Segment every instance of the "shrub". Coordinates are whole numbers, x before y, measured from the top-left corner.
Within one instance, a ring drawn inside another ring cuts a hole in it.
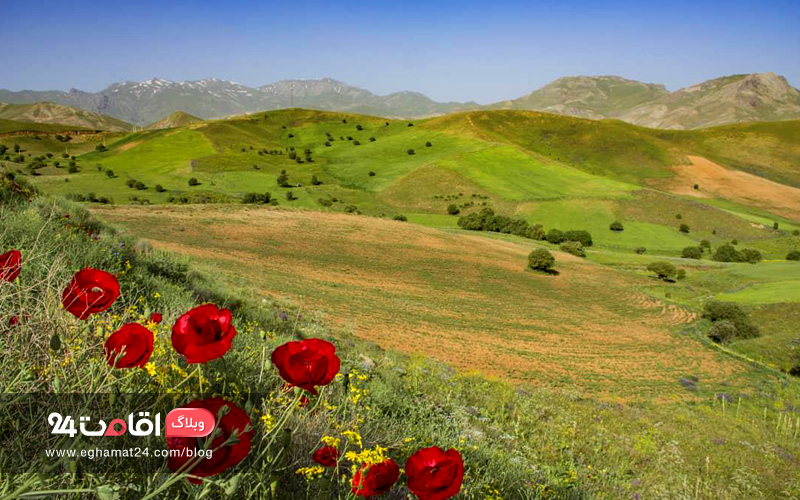
[[[106,146],[102,144],[98,144],[95,149],[96,149],[97,152],[103,152],[107,151],[107,147]]]
[[[195,178],[193,177],[188,180],[188,185],[191,186],[196,186],[200,184],[198,180]]]
[[[131,188],[134,188],[137,181],[133,179],[129,179],[126,181],[126,185]]]
[[[333,205],[333,201],[331,199],[327,198],[320,198],[317,200],[320,205],[327,207],[329,207]]]
[[[363,130],[363,126],[359,124],[355,126],[358,131],[362,131]]]
[[[426,142],[425,146],[428,147],[432,147],[432,143],[429,141],[427,142]]]
[[[779,231],[779,224],[776,220],[773,225],[773,229],[777,231],[778,229]]]
[[[109,178],[114,178],[115,176],[115,174],[113,170],[107,170],[106,172],[106,176]]]
[[[676,214],[676,219],[680,220],[682,219],[682,215],[680,214]]]
[[[560,250],[580,257],[585,257],[585,254],[582,243],[578,241],[566,241],[559,246]]]
[[[623,224],[618,221],[616,221],[611,223],[609,227],[611,231],[615,231],[620,232],[624,230]]]
[[[677,274],[677,268],[669,262],[663,261],[659,261],[651,263],[647,266],[647,270],[656,274],[658,278],[667,281],[671,281]]]
[[[270,203],[271,199],[271,193],[267,192],[263,193],[256,193],[252,192],[244,195],[242,203],[249,204],[265,204]]]
[[[68,167],[68,172],[71,173],[77,173],[79,170],[77,166],[73,164]]]
[[[155,191],[158,192],[165,192],[166,190],[162,185],[158,184],[157,183],[154,187]]]
[[[584,247],[588,247],[592,246],[593,242],[592,238],[589,232],[584,230],[571,230],[566,232],[564,236],[567,241],[577,241],[581,243]]]
[[[356,214],[360,213],[360,212],[357,207],[358,206],[353,205],[349,205],[344,208],[344,212],[347,213],[356,213]]]
[[[714,323],[724,320],[730,321],[736,327],[736,337],[743,338],[748,338],[757,337],[759,334],[758,328],[752,324],[745,311],[738,304],[726,302],[712,301],[707,301],[704,306],[703,317]]]
[[[676,277],[676,280],[680,281],[686,278],[686,271],[683,269],[678,269]]]
[[[450,215],[456,215],[460,213],[460,210],[456,204],[449,204],[447,208],[447,213]]]
[[[407,125],[408,127],[412,127],[414,126],[413,123],[409,122]]]
[[[288,175],[287,175],[285,170],[283,170],[276,180],[278,185],[282,187],[290,187],[290,186],[288,182]]]
[[[326,146],[330,147],[331,145],[332,144],[328,141],[327,141],[323,144]]]
[[[792,234],[795,236],[800,236],[800,230],[796,229],[794,230],[793,230]]]
[[[696,247],[690,246],[686,247],[682,250],[682,257],[692,259],[702,259],[702,247]]]
[[[407,151],[407,154],[410,155],[414,155],[415,153],[414,149],[409,148]]]
[[[646,248],[642,246],[638,247],[634,250],[635,252],[636,253],[640,255],[645,253],[646,252]]]
[[[376,140],[376,138],[374,137],[370,137],[369,140],[371,142],[375,142]]]
[[[711,246],[710,241],[708,240],[702,240],[699,245],[701,249],[702,249],[706,248],[710,250]]]
[[[361,145],[360,141],[356,140],[352,142],[354,146],[359,146]]]
[[[695,190],[699,190],[699,184],[695,183],[693,186],[694,191]]]
[[[371,177],[377,176],[376,175],[376,173],[374,171],[370,171],[368,175]]]
[[[317,186],[317,185],[321,185],[322,183],[323,182],[319,181],[316,175],[312,175],[311,182],[311,184]]]
[[[147,188],[147,187],[144,183],[140,181],[136,181],[134,187],[138,190],[146,190]]]
[[[711,340],[721,344],[725,344],[733,340],[737,334],[737,329],[733,322],[726,320],[721,320],[714,323],[708,335]]]
[[[786,260],[796,261],[800,261],[800,251],[796,250],[793,250],[788,253],[786,257]]]
[[[555,263],[555,258],[547,249],[541,248],[540,249],[536,249],[531,252],[528,257],[528,266],[532,269],[540,271],[547,271],[551,270]]]
[[[526,232],[525,237],[536,240],[545,240],[546,234],[542,226],[537,224],[533,226],[529,226]]]
[[[685,224],[681,224],[679,228],[680,232],[687,233],[691,232],[690,231],[690,227],[687,224],[683,223]]]
[[[407,218],[406,216],[402,214],[398,214],[393,217],[393,220],[405,222],[407,222]]]
[[[564,233],[557,229],[553,228],[547,233],[546,238],[547,241],[552,244],[559,244],[566,241],[566,237]]]
[[[292,191],[288,191],[286,194],[286,198],[288,201],[292,201],[297,199],[297,198],[293,193]]]

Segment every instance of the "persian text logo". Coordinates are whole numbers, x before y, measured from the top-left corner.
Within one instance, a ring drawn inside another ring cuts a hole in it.
[[[149,412],[138,412],[138,418],[135,411],[129,414],[126,421],[120,418],[112,419],[108,424],[103,420],[98,420],[93,431],[90,416],[80,416],[77,430],[72,416],[63,416],[59,413],[53,411],[48,417],[48,424],[52,427],[51,434],[65,434],[73,437],[79,432],[85,436],[120,436],[126,433],[137,437],[153,435],[161,436],[161,413],[156,413],[153,419],[149,418]],[[210,411],[200,408],[177,408],[168,413],[165,422],[165,437],[204,437],[209,435],[215,427],[215,420]]]

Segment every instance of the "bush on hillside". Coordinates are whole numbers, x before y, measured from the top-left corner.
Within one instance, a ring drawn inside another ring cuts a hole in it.
[[[554,228],[547,232],[546,239],[549,243],[554,244],[559,244],[566,241],[566,237],[564,233],[557,229]]]
[[[711,249],[711,244],[709,240],[701,240],[699,247],[702,249]]]
[[[796,229],[795,230],[794,229],[792,233],[793,235],[794,236],[800,236],[800,230]]]
[[[270,203],[271,199],[271,193],[267,192],[263,193],[256,193],[252,192],[244,195],[242,203],[247,204],[266,204]]]
[[[718,343],[725,344],[733,340],[737,334],[736,326],[729,320],[721,320],[714,323],[708,335],[711,340]]]
[[[414,155],[415,153],[414,149],[409,148],[407,151],[407,154],[410,155]]]
[[[753,325],[746,313],[738,304],[728,302],[712,301],[707,301],[704,306],[703,317],[714,323],[725,320],[731,322],[736,329],[736,338],[751,338],[759,336],[759,331],[757,327]]]
[[[609,227],[611,231],[613,231],[620,232],[624,230],[624,228],[623,224],[619,221],[615,221],[611,223]]]
[[[646,248],[642,246],[640,246],[636,248],[635,247],[634,252],[640,255],[645,253],[646,252]]]
[[[690,246],[683,249],[681,254],[682,258],[697,259],[702,259],[702,247],[696,247]]]
[[[426,142],[425,146],[428,147],[432,147],[432,143],[429,141],[427,142]]]
[[[592,246],[593,242],[592,238],[589,232],[584,230],[569,230],[563,235],[567,241],[577,241],[581,243],[584,247],[588,247]]]
[[[287,176],[286,170],[283,170],[276,180],[278,185],[281,187],[290,187],[290,185],[288,181],[288,174]]]
[[[683,223],[685,224],[681,224],[679,228],[680,232],[684,233],[688,233],[690,232],[690,228],[687,224]]]
[[[293,193],[292,191],[288,191],[286,194],[286,198],[288,201],[292,201],[297,199],[297,198]]]
[[[788,253],[786,257],[786,260],[795,261],[800,261],[800,251],[796,250],[793,250]]]
[[[672,281],[676,277],[678,272],[676,267],[672,264],[668,262],[664,261],[659,261],[651,263],[647,266],[647,270],[656,274],[658,278],[667,281]]]
[[[740,262],[747,262],[753,264],[763,261],[763,257],[760,251],[753,249],[744,249],[739,252]]]
[[[713,260],[720,262],[748,262],[754,264],[760,262],[763,258],[762,254],[758,250],[752,249],[744,249],[740,251],[730,244],[726,244],[717,248],[717,249],[713,256]]]
[[[528,266],[532,269],[539,271],[550,271],[553,267],[555,263],[555,259],[551,253],[546,249],[540,248],[532,251],[528,257]]]
[[[109,178],[114,178],[115,176],[115,175],[114,171],[109,169],[109,170],[106,171],[106,176]]]
[[[193,177],[188,180],[188,185],[191,187],[196,186],[200,184],[198,180],[198,179],[195,178]]]
[[[393,220],[405,222],[408,220],[406,216],[402,214],[398,214],[393,217]]]
[[[317,176],[316,175],[312,175],[311,182],[311,184],[315,186],[323,184],[322,183],[322,182],[318,180]]]
[[[165,192],[166,190],[161,184],[157,184],[154,186],[154,190],[157,192],[162,193],[160,192]]]
[[[573,255],[581,257],[585,257],[586,255],[582,244],[578,241],[566,241],[559,246],[560,250]]]
[[[79,170],[77,166],[73,164],[71,164],[68,168],[68,172],[71,173],[77,173]]]
[[[450,215],[458,215],[460,212],[460,210],[456,204],[449,204],[447,208],[447,213]]]

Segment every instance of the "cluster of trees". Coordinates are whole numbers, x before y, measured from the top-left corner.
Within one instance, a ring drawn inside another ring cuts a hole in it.
[[[244,195],[242,203],[247,204],[269,204],[276,205],[278,204],[277,200],[273,199],[271,193],[267,192],[263,193],[256,193],[252,192]]]
[[[126,181],[126,185],[131,188],[139,190],[146,190],[147,186],[142,182],[134,179],[129,179]]]
[[[719,343],[726,343],[736,339],[741,339],[757,337],[760,333],[758,328],[752,323],[746,313],[738,304],[726,302],[710,301],[705,303],[704,308],[703,317],[712,322],[712,326],[709,335],[712,340]]]
[[[458,224],[461,228],[469,230],[497,232],[516,235],[532,239],[541,240],[545,239],[545,234],[541,225],[532,226],[526,221],[522,219],[513,219],[509,217],[498,215],[490,208],[485,208],[480,211],[459,218]]]
[[[113,198],[109,198],[102,196],[98,197],[95,193],[91,192],[85,196],[81,194],[68,194],[67,199],[79,202],[88,202],[106,204],[114,204]]]
[[[63,136],[60,134],[56,134],[55,138],[60,142],[67,142],[71,141],[72,137],[68,134],[64,136]]]
[[[589,232],[584,230],[575,230],[563,231],[554,228],[547,232],[544,239],[553,244],[560,244],[566,242],[573,241],[580,242],[585,247],[589,247],[593,245],[593,241]]]
[[[726,244],[717,248],[713,255],[713,260],[720,262],[748,262],[754,264],[760,262],[763,258],[762,254],[758,250],[750,249],[737,250],[733,244]]]

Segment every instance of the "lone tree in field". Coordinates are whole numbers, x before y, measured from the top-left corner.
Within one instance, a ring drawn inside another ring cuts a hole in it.
[[[540,248],[532,251],[528,257],[528,266],[532,269],[546,272],[551,270],[555,263],[555,259],[551,253],[546,249]]]
[[[647,270],[656,274],[658,278],[667,281],[671,281],[677,276],[678,272],[677,268],[669,262],[662,261],[658,261],[652,263],[647,266]]]
[[[615,221],[610,224],[609,228],[611,231],[620,232],[624,230],[623,224],[619,221]]]
[[[200,184],[198,180],[194,177],[189,179],[188,184],[190,186],[196,186]]]

